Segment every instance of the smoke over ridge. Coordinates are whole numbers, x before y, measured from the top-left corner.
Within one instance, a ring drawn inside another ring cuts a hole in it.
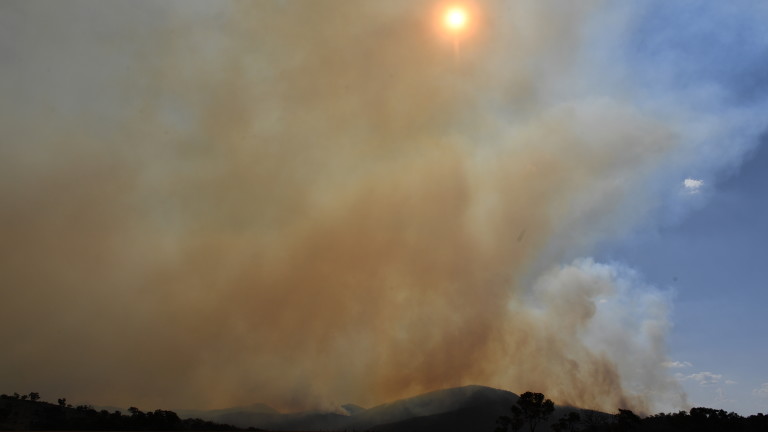
[[[622,265],[598,263],[584,257],[597,242],[621,235],[661,211],[662,193],[656,180],[686,162],[692,140],[685,121],[667,116],[669,111],[690,112],[691,107],[638,97],[624,71],[608,59],[587,50],[588,43],[623,37],[622,31],[601,22],[628,15],[599,1],[478,1],[480,27],[462,46],[460,59],[432,24],[439,2],[322,1],[200,2],[4,2],[0,51],[9,64],[0,72],[2,144],[0,162],[2,315],[0,382],[107,403],[218,407],[259,400],[289,409],[353,402],[367,405],[442,387],[473,384],[542,391],[557,402],[608,410],[623,406],[642,411],[685,406],[685,396],[663,367],[669,299]]]

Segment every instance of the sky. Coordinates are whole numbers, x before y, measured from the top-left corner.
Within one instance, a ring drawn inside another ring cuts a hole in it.
[[[611,411],[624,407],[646,414],[707,405],[748,414],[768,411],[765,246],[768,82],[764,69],[768,61],[768,8],[761,0],[612,2],[602,0],[372,1],[331,0],[185,1],[8,0],[0,3],[0,132],[0,324],[0,393],[39,391],[42,397],[145,409],[218,408],[262,402],[283,410],[334,409],[347,402],[368,406],[437,389],[470,384],[544,393],[558,403]],[[456,33],[445,28],[441,15],[455,3],[467,8],[467,26]]]
[[[670,357],[669,367],[682,381],[692,404],[746,413],[765,412],[765,375],[766,341],[765,330],[768,326],[768,317],[762,312],[766,301],[765,281],[768,276],[763,257],[763,249],[768,233],[765,224],[768,208],[764,199],[768,178],[764,168],[768,162],[768,147],[764,137],[757,148],[748,155],[738,171],[724,176],[710,191],[705,204],[679,223],[642,233],[642,238],[608,248],[600,255],[631,263],[642,272],[647,280],[674,292],[674,326],[670,334]]]

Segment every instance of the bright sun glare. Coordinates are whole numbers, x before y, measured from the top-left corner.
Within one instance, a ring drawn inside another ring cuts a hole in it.
[[[462,29],[466,26],[468,17],[466,11],[461,8],[457,7],[452,7],[445,12],[444,18],[444,22],[447,27],[452,30],[457,31]]]

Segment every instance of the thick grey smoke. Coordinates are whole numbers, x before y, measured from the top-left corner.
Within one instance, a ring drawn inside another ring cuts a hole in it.
[[[462,44],[459,58],[434,24],[440,1],[329,1],[181,2],[29,1],[0,4],[1,101],[0,272],[3,276],[0,382],[11,391],[39,391],[49,398],[65,396],[106,404],[154,407],[216,407],[261,401],[286,409],[349,403],[371,404],[419,392],[470,383],[544,392],[558,402],[609,410],[623,406],[642,411],[685,405],[684,396],[663,369],[668,300],[624,267],[577,259],[599,240],[624,233],[655,212],[659,177],[689,143],[683,127],[665,114],[674,106],[636,103],[619,68],[590,58],[589,44],[623,35],[618,27],[605,25],[602,1],[533,0],[476,2],[478,27]]]

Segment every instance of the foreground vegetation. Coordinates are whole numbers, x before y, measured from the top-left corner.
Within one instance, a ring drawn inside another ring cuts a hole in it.
[[[555,432],[621,432],[625,431],[652,432],[768,432],[768,415],[760,414],[744,417],[732,412],[707,408],[692,408],[689,412],[683,411],[671,414],[664,413],[641,418],[629,410],[619,409],[617,414],[611,415],[584,410],[573,410],[554,421],[550,418],[555,410],[553,402],[540,393],[527,392],[522,394],[515,404],[510,409],[510,415],[498,417],[496,432],[521,431],[551,430]]]
[[[521,395],[510,408],[508,415],[498,416],[496,432],[617,432],[621,431],[652,432],[768,432],[768,415],[760,414],[744,417],[732,412],[707,408],[699,408],[668,414],[659,414],[642,418],[630,411],[621,409],[613,415],[600,412],[566,407],[557,407],[541,393],[526,392]],[[0,395],[0,430],[47,430],[156,431],[191,430],[224,431],[241,430],[236,427],[197,419],[182,419],[174,412],[161,409],[145,412],[133,407],[128,409],[127,414],[117,411],[97,410],[88,405],[73,406],[64,399],[58,399],[57,404],[40,401],[40,394],[32,392],[26,395]],[[405,421],[402,425],[385,429],[390,431],[437,430],[434,423],[419,423],[422,427],[414,429],[415,423]],[[475,430],[472,423],[452,430]],[[495,411],[505,403],[485,413],[481,419]],[[466,419],[467,411],[463,410],[460,419]],[[492,427],[483,428],[487,432],[491,432]]]
[[[159,409],[145,413],[134,407],[129,408],[127,416],[119,411],[96,410],[88,405],[73,406],[67,403],[65,398],[58,399],[58,404],[42,402],[38,393],[33,392],[26,395],[15,393],[11,395],[0,395],[0,430],[69,430],[136,431],[148,430],[159,431],[189,430],[208,431],[230,431],[239,429],[229,425],[224,425],[198,419],[181,419],[175,412]]]

